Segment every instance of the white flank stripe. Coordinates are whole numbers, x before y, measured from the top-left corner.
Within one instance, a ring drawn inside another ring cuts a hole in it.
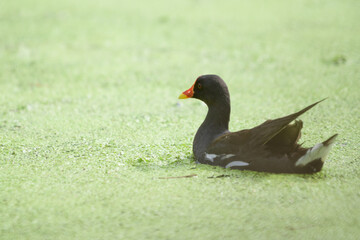
[[[214,162],[214,159],[219,155],[213,154],[209,154],[205,153],[205,159],[209,161]]]
[[[231,162],[224,167],[227,168],[238,166],[248,166],[249,164],[249,163],[241,161],[235,161]]]
[[[234,154],[229,154],[222,156],[221,159],[222,160],[235,156]]]

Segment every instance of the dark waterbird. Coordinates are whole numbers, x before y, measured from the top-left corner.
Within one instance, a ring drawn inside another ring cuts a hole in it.
[[[278,173],[312,173],[319,172],[322,168],[325,160],[337,136],[337,133],[325,141],[309,148],[305,148],[298,144],[303,124],[301,120],[297,120],[298,117],[316,105],[323,100],[316,102],[305,108],[297,112],[281,118],[266,121],[260,125],[251,129],[247,129],[236,132],[230,132],[228,129],[230,114],[230,98],[227,86],[223,80],[217,75],[204,75],[199,77],[191,87],[179,96],[180,99],[195,98],[205,102],[208,107],[208,112],[206,118],[197,131],[193,143],[193,152],[196,160],[200,163],[225,167],[226,168]]]

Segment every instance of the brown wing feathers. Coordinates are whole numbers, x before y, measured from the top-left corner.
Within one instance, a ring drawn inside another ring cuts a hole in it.
[[[285,152],[297,146],[297,142],[301,135],[301,130],[303,125],[301,120],[297,120],[294,124],[289,124],[298,117],[325,99],[323,99],[297,112],[287,116],[273,120],[268,120],[262,124],[254,128],[231,133],[227,133],[216,139],[213,142],[208,149],[210,153],[230,153],[238,151],[238,146],[247,144],[254,145],[264,145],[266,144],[274,146],[280,152],[284,151]]]
[[[314,103],[303,109],[297,112],[284,117],[273,120],[268,120],[262,124],[252,130],[256,131],[259,137],[258,139],[261,139],[262,143],[262,144],[266,144],[276,136],[282,132],[288,125],[298,117],[304,113],[312,108],[319,103],[325,100],[326,98]],[[299,131],[302,128],[300,127]]]
[[[303,122],[300,120],[295,120],[294,124],[289,124],[284,127],[281,131],[265,144],[275,151],[281,153],[281,152],[285,153],[293,151],[298,145],[297,143],[301,136],[301,130],[303,126]]]

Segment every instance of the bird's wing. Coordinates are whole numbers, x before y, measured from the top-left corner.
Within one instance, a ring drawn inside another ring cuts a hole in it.
[[[322,100],[317,102],[297,112],[281,118],[266,121],[260,125],[251,129],[247,129],[236,132],[227,133],[217,138],[211,143],[206,152],[208,158],[213,158],[210,160],[221,160],[224,162],[230,162],[235,159],[248,163],[253,161],[252,156],[257,156],[269,153],[268,151],[262,151],[269,147],[275,151],[284,152],[288,151],[295,146],[300,136],[300,131],[302,127],[302,121],[297,121],[293,124],[289,124],[298,117],[325,99]]]
[[[295,113],[291,114],[287,116],[272,120],[268,120],[263,123],[260,125],[252,129],[251,130],[254,136],[257,136],[254,138],[251,139],[257,143],[257,144],[261,144],[265,145],[277,136],[281,134],[287,128],[293,125],[289,125],[289,124],[301,115],[312,108],[319,103],[325,100],[326,99],[324,99],[310,105],[299,111]],[[295,124],[295,127],[287,129],[290,130],[295,130],[295,134],[301,130],[302,124]]]

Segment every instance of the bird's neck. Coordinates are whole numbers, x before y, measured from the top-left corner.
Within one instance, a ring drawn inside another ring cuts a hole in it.
[[[229,131],[228,128],[230,116],[230,101],[229,100],[225,101],[219,101],[215,103],[208,106],[208,112],[206,117],[204,121],[201,125],[196,134],[194,139],[193,148],[194,154],[198,160],[201,159],[202,155],[213,141],[218,137]]]
[[[225,100],[223,101],[219,101],[209,106],[208,107],[208,112],[203,124],[204,125],[208,128],[219,131],[228,131],[229,122],[230,118],[230,110],[231,112],[230,106],[230,102]]]

